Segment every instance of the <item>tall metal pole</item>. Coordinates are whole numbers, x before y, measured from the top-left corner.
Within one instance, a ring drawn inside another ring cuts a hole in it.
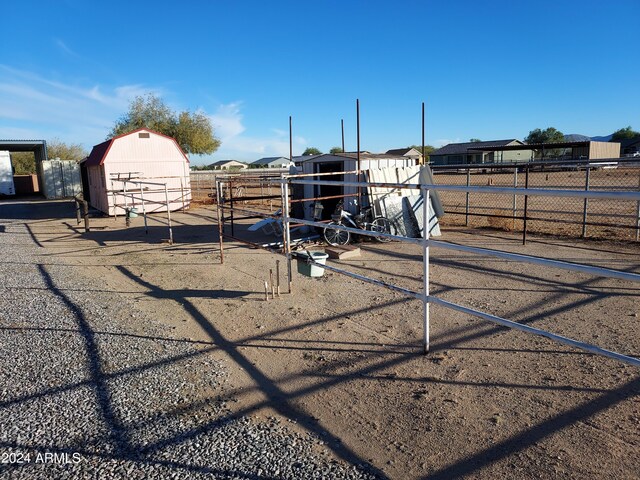
[[[345,148],[344,131],[344,121],[345,120],[341,119],[341,126],[342,144],[342,152],[345,152]]]
[[[290,158],[290,162],[292,162],[293,155],[292,154],[292,118],[293,117],[289,116],[289,134]]]
[[[360,158],[360,114],[359,99],[357,99],[356,102],[357,126],[357,168],[356,181],[360,182],[361,161]],[[361,207],[361,188],[362,187],[358,186],[357,191],[357,196],[359,208]]]
[[[423,339],[424,354],[429,353],[430,343],[429,335],[430,323],[429,298],[430,289],[429,280],[429,265],[430,261],[429,254],[429,236],[430,238],[429,212],[430,194],[429,189],[421,186],[423,201],[423,242],[422,240],[423,253]]]
[[[422,142],[421,147],[422,145],[421,155],[422,153],[421,161],[421,165],[425,165],[425,111],[425,104],[426,103],[422,102]]]

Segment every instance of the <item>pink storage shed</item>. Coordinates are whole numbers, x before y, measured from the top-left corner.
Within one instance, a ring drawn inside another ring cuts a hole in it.
[[[125,184],[116,178],[130,178],[143,182],[166,183],[169,194],[169,206],[172,211],[188,207],[191,201],[189,169],[189,160],[174,138],[146,129],[140,129],[135,131],[116,137],[94,146],[90,154],[81,164],[81,169],[85,199],[95,208],[109,215],[114,215],[114,200],[118,214],[123,214],[125,202],[128,207],[137,207],[140,211],[141,204],[139,192],[140,187],[129,183]],[[163,186],[142,185],[146,213],[166,211],[165,195]],[[131,188],[138,193],[135,199],[131,199]],[[122,192],[126,189],[130,193],[125,197]]]

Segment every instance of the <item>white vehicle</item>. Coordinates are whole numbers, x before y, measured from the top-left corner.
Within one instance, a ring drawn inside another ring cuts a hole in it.
[[[8,151],[0,151],[0,195],[15,195],[15,190],[13,178],[13,170],[10,155]]]

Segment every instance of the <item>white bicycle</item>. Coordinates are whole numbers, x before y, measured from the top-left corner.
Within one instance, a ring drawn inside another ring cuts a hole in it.
[[[324,229],[323,234],[325,241],[331,246],[344,245],[350,243],[352,237],[350,232],[333,228],[331,226],[345,226],[379,233],[394,234],[394,230],[390,221],[385,217],[381,216],[373,217],[373,211],[372,207],[366,207],[361,210],[359,214],[354,215],[344,209],[344,202],[341,200],[337,205],[331,221]],[[392,239],[384,237],[373,237],[378,242],[388,242]]]

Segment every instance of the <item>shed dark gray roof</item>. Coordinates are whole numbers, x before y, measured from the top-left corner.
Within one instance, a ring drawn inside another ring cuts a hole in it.
[[[8,139],[4,140],[0,140],[0,150],[6,150],[12,152],[34,152],[35,159],[38,163],[47,159],[47,148],[45,140],[21,140]]]
[[[484,149],[491,151],[493,147],[502,147],[510,145],[514,142],[518,142],[518,144],[525,145],[524,143],[516,139],[507,139],[505,140],[500,140],[477,142],[454,143],[446,145],[445,146],[433,151],[429,156],[446,155],[458,155],[476,152],[479,150]],[[471,147],[474,150],[470,150]]]

